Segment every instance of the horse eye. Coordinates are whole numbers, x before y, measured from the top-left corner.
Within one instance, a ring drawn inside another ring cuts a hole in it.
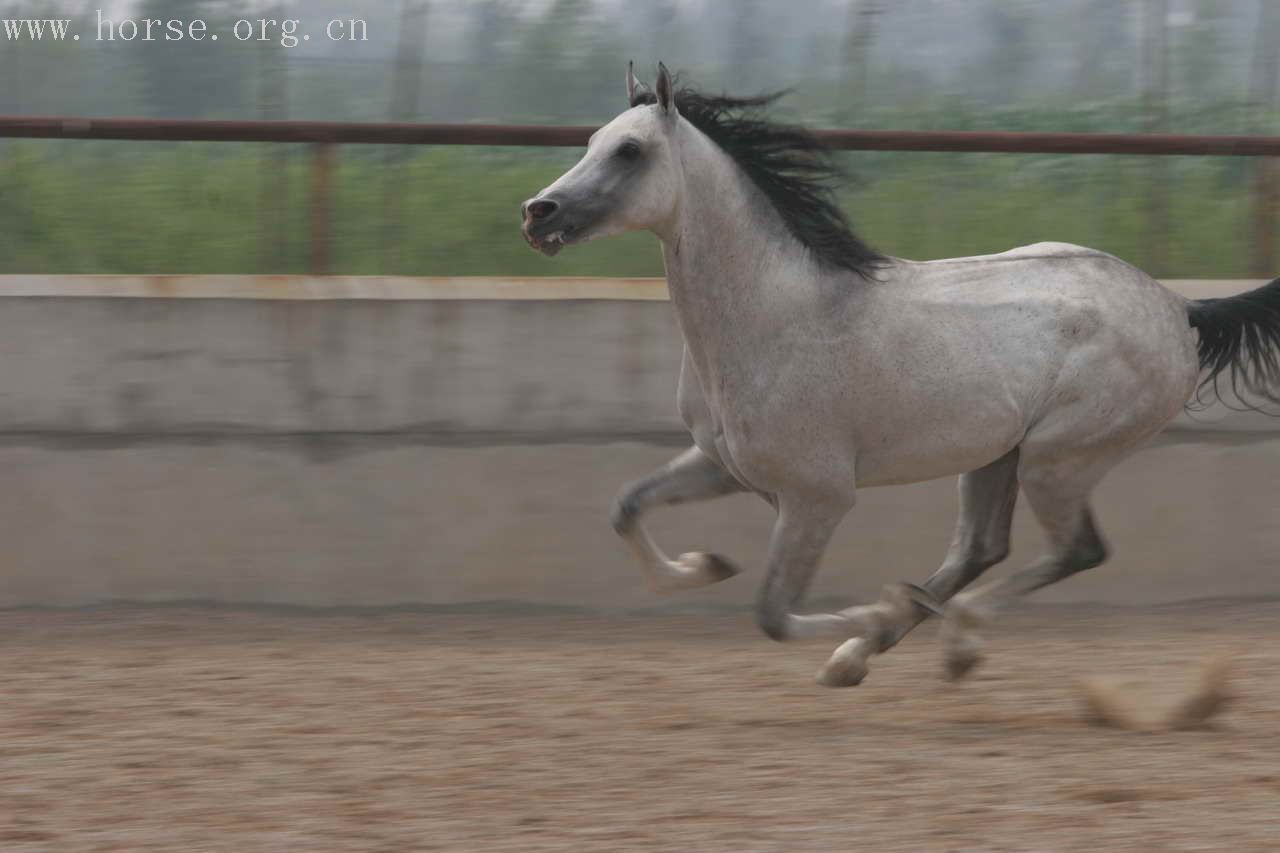
[[[640,155],[641,151],[639,145],[631,141],[623,143],[616,151],[616,156],[626,160],[636,160]]]

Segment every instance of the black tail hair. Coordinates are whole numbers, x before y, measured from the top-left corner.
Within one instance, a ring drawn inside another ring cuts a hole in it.
[[[1280,404],[1280,277],[1265,286],[1236,296],[1195,301],[1189,306],[1189,323],[1199,334],[1198,351],[1201,368],[1207,372],[1194,401],[1199,405],[1204,405],[1203,393],[1208,389],[1228,407],[1259,411],[1259,406],[1242,395],[1242,390],[1254,399]],[[1223,398],[1219,380],[1224,374],[1228,378],[1231,395],[1238,406]]]

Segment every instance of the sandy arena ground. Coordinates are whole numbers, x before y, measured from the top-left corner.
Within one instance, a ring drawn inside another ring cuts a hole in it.
[[[748,614],[612,616],[452,609],[346,614],[164,607],[0,613],[5,675],[0,705],[0,851],[510,851],[1183,850],[1278,850],[1280,841],[1280,604],[1208,603],[1139,610],[1047,607],[1028,610],[992,631],[991,659],[973,680],[957,687],[940,683],[937,635],[929,625],[881,660],[861,688],[833,692],[811,684],[827,645],[775,646],[756,632]],[[1236,648],[1238,700],[1209,731],[1149,734],[1092,728],[1081,721],[1075,679],[1097,674],[1140,679],[1160,690],[1189,679],[1203,653]]]

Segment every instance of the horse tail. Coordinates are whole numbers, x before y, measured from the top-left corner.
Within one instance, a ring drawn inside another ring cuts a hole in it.
[[[1220,377],[1226,376],[1233,397],[1247,408],[1256,410],[1258,406],[1245,400],[1241,392],[1247,392],[1251,397],[1280,404],[1280,277],[1260,288],[1231,297],[1206,299],[1190,302],[1188,309],[1190,325],[1199,333],[1198,352],[1200,366],[1207,374],[1199,387],[1197,402],[1203,402],[1201,396],[1207,388],[1221,401]]]

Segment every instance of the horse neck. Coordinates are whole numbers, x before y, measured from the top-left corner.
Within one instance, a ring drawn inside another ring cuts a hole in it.
[[[668,285],[687,345],[703,369],[740,352],[748,352],[817,300],[821,274],[804,247],[792,236],[771,203],[722,149],[691,125],[682,122],[681,165],[683,169],[683,194],[671,229],[661,235]]]

